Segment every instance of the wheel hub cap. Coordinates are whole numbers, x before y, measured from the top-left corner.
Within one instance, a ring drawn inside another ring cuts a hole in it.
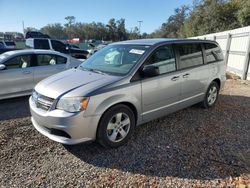
[[[120,113],[118,113],[111,118],[108,124],[107,129],[107,135],[109,140],[113,142],[119,142],[123,140],[127,135],[129,131],[130,127],[130,120],[127,114],[122,112]]]
[[[213,105],[217,98],[217,94],[218,96],[217,92],[217,88],[214,86],[210,88],[207,100],[208,100],[208,103],[210,106]]]

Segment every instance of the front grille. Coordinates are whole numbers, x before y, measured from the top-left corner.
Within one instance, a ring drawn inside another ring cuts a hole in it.
[[[54,99],[40,94],[36,92],[36,97],[33,97],[33,99],[36,105],[36,107],[44,110],[47,111],[50,109],[54,102]]]

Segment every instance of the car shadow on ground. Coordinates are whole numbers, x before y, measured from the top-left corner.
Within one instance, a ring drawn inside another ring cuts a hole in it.
[[[197,179],[201,179],[205,180],[235,176],[250,172],[250,97],[221,95],[217,105],[213,108],[209,109],[202,109],[196,106],[191,107],[169,115],[145,124],[137,128],[134,135],[126,145],[116,149],[105,149],[96,143],[75,145],[76,146],[65,146],[66,149],[84,162],[95,166],[121,170],[121,171],[150,176],[156,176],[161,177],[170,176],[182,178]]]
[[[28,97],[21,97],[8,99],[0,100],[0,121],[3,120],[7,120],[11,119],[22,118],[30,116],[30,112],[29,108],[28,99],[30,97],[26,96]]]

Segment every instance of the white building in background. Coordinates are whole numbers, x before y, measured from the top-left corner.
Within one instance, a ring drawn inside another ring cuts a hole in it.
[[[209,34],[195,37],[191,37],[194,38],[201,39],[214,40],[218,42],[222,49],[225,57],[225,60],[227,64],[227,70],[234,73],[238,75],[243,79],[250,79],[250,64],[249,66],[250,58],[250,26],[245,27],[232,30],[224,31],[222,32]]]

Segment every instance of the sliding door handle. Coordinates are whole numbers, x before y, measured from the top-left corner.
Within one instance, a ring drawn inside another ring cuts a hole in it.
[[[170,79],[173,81],[177,81],[179,78],[179,76],[175,76]]]
[[[187,73],[183,75],[183,78],[189,78],[187,77],[191,74]]]

